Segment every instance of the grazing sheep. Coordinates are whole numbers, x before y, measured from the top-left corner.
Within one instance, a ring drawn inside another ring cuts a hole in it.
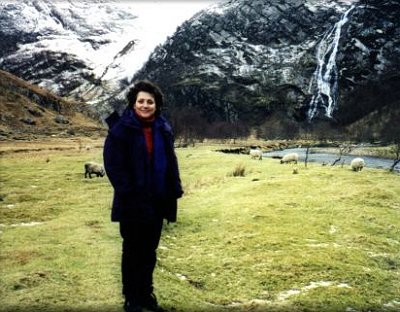
[[[353,171],[361,171],[365,165],[365,162],[363,158],[361,158],[357,157],[359,158],[354,158],[351,162],[351,164],[350,164]]]
[[[280,162],[281,164],[286,163],[295,162],[293,163],[297,164],[299,156],[298,157],[298,153],[290,153],[283,156],[283,157]]]
[[[249,156],[250,154],[251,159],[255,159],[262,160],[262,151],[259,149],[250,149]]]
[[[84,165],[85,173],[85,177],[86,179],[88,175],[90,179],[91,178],[93,177],[90,175],[94,174],[98,177],[102,177],[105,175],[105,171],[103,166],[100,164],[93,162],[86,162]]]

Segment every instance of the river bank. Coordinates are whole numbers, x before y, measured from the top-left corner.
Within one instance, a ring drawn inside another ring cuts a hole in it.
[[[365,161],[365,167],[389,170],[394,163],[394,159],[385,158],[381,157],[369,156],[374,154],[372,153],[362,153],[357,150],[348,154],[340,156],[340,160],[335,164],[340,165],[350,165],[351,160],[357,157],[362,157]],[[339,157],[338,151],[334,149],[320,148],[311,148],[309,151],[307,161],[320,163],[323,165],[333,165]],[[276,158],[282,157],[286,154],[295,152],[299,154],[299,161],[304,161],[306,157],[307,153],[307,148],[292,148],[277,151],[267,152],[263,152],[263,157]],[[400,164],[397,164],[394,168],[394,172],[400,173]]]

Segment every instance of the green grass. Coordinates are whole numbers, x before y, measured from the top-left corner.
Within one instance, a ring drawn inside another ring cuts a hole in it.
[[[386,171],[366,168],[361,172],[353,172],[347,167],[330,167],[309,163],[306,169],[302,163],[297,165],[299,174],[292,174],[295,165],[282,165],[275,159],[251,160],[249,156],[218,153],[213,146],[198,146],[194,148],[177,149],[185,195],[179,202],[178,223],[165,225],[158,253],[158,263],[155,274],[155,289],[161,305],[174,311],[400,311],[400,176]],[[117,224],[110,222],[111,187],[106,178],[84,179],[83,163],[88,160],[101,161],[101,149],[88,151],[53,152],[49,156],[38,153],[7,154],[1,158],[0,187],[0,311],[122,311],[120,272],[121,241]],[[244,175],[234,176],[238,168],[243,169]]]

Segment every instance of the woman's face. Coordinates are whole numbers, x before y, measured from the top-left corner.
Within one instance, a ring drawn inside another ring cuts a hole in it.
[[[141,91],[137,94],[136,101],[133,107],[135,111],[138,116],[144,119],[152,118],[154,115],[156,111],[156,104],[154,96],[147,92]]]

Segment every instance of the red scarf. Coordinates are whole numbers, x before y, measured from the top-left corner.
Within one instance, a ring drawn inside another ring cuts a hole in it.
[[[152,159],[154,147],[153,149],[153,143],[152,126],[155,119],[155,115],[151,118],[147,119],[140,117],[135,111],[135,115],[140,122],[142,126],[145,139],[146,146],[150,159]]]

